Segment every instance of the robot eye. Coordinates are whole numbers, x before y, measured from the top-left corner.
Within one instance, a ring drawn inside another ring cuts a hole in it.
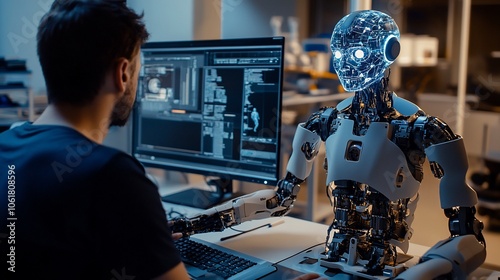
[[[340,59],[342,55],[340,51],[337,50],[334,52],[334,56],[336,59]]]
[[[363,58],[364,58],[365,54],[363,50],[359,49],[357,50],[356,50],[354,54],[356,58],[360,59]]]
[[[366,47],[361,46],[359,47],[353,47],[349,49],[349,54],[351,59],[357,63],[360,63],[365,61],[370,58],[370,49]]]

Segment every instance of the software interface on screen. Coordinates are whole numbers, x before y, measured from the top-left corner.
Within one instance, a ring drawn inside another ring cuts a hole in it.
[[[283,38],[260,38],[256,39],[241,39],[161,43],[147,43],[142,48],[142,63],[134,121],[134,155],[145,165],[193,173],[216,176],[271,185],[275,185],[280,176],[279,171],[280,128],[283,44]]]

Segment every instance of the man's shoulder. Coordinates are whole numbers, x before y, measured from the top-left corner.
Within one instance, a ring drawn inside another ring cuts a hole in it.
[[[99,151],[97,154],[104,157],[107,163],[110,167],[114,167],[120,169],[128,168],[129,169],[138,169],[144,172],[144,167],[139,161],[129,154],[125,152],[115,148],[103,145],[98,146]]]
[[[59,181],[62,181],[66,177],[78,176],[82,174],[97,174],[102,173],[101,170],[108,171],[114,169],[119,169],[124,171],[133,170],[143,173],[143,168],[141,164],[130,155],[120,150],[94,142],[77,131],[67,127],[57,126],[46,126],[26,125],[24,126],[15,128],[5,135],[1,141],[0,146],[5,143],[6,147],[13,151],[10,157],[17,162],[23,163],[27,166],[31,166],[34,164],[44,166],[55,172]]]

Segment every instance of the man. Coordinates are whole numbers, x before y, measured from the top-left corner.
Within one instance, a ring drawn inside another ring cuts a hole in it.
[[[139,16],[125,6],[123,1],[101,0],[56,0],[39,25],[37,39],[37,49],[47,88],[49,106],[33,124],[28,123],[0,134],[0,235],[2,279],[190,279],[171,238],[180,236],[171,234],[156,186],[146,177],[144,167],[132,157],[120,151],[101,145],[111,125],[125,125],[134,103],[140,66],[139,49],[149,35]],[[314,279],[317,274],[306,274],[296,279]]]
[[[1,218],[0,237],[2,272],[8,277],[0,279],[150,279],[189,279],[187,273],[174,246],[156,186],[145,176],[144,168],[132,157],[122,152],[101,145],[110,125],[124,125],[133,106],[140,67],[139,49],[149,35],[140,17],[119,1],[80,0],[68,1],[56,0],[41,22],[38,30],[37,49],[45,80],[50,104],[37,121],[14,128],[0,135],[0,164]],[[12,204],[4,203],[13,197]],[[13,235],[8,244],[7,236]]]

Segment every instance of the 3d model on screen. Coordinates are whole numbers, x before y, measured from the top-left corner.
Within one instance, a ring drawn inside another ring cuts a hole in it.
[[[348,91],[355,92],[354,96],[343,101],[335,107],[326,107],[313,114],[307,121],[298,125],[293,142],[293,152],[287,167],[287,174],[278,184],[276,190],[259,191],[206,211],[190,219],[177,221],[173,229],[188,234],[219,230],[249,220],[286,214],[293,205],[301,184],[310,174],[313,162],[323,142],[326,146],[326,157],[324,165],[327,173],[326,186],[332,202],[334,219],[327,234],[326,253],[321,262],[322,266],[339,269],[349,274],[384,279],[392,278],[405,279],[462,279],[482,264],[486,256],[484,239],[481,232],[484,225],[475,218],[476,193],[466,184],[467,158],[462,137],[453,133],[447,124],[435,117],[427,115],[416,105],[399,97],[388,89],[389,73],[388,68],[399,54],[399,30],[393,19],[384,13],[370,10],[354,12],[342,18],[334,28],[331,40],[334,68],[343,87]],[[411,226],[417,206],[419,186],[423,178],[423,165],[426,158],[429,160],[433,175],[440,179],[440,203],[449,222],[450,236],[433,247],[412,267],[406,266],[396,247],[406,253],[413,230]]]
[[[254,129],[253,127],[254,132],[256,132],[259,125],[259,121],[260,119],[259,114],[256,109],[257,108],[253,108],[253,110],[251,114],[251,117],[254,123]]]

